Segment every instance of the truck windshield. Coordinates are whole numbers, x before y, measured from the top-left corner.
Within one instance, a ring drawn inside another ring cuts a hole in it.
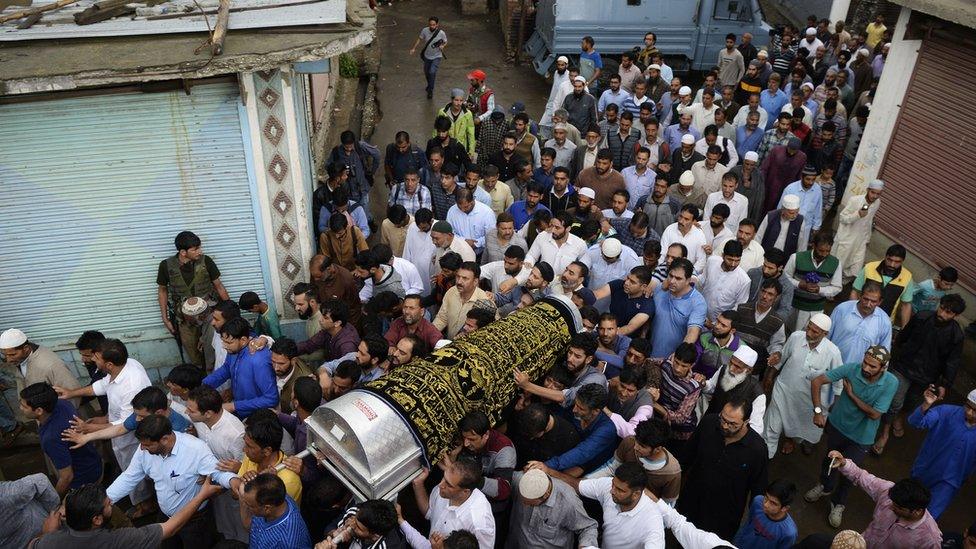
[[[753,20],[753,8],[751,0],[716,0],[713,15],[713,19],[720,20],[726,20],[747,22]]]

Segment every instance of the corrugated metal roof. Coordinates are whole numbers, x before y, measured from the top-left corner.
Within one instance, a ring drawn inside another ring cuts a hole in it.
[[[85,38],[111,36],[149,35],[194,32],[205,32],[214,27],[219,0],[173,0],[149,6],[144,2],[133,2],[127,5],[136,9],[134,14],[115,17],[104,21],[85,25],[76,24],[74,17],[95,4],[97,0],[79,0],[73,4],[45,12],[40,21],[26,29],[18,29],[21,19],[16,19],[0,24],[0,41]],[[233,0],[228,25],[229,30],[341,23],[345,21],[346,0]],[[23,6],[12,6],[0,11],[1,16],[24,10]],[[29,9],[37,9],[56,2],[41,0],[32,4]]]

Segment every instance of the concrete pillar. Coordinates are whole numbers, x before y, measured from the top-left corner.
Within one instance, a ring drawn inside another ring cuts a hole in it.
[[[833,0],[828,18],[831,23],[831,28],[833,31],[834,23],[840,20],[845,20],[850,7],[850,0]]]

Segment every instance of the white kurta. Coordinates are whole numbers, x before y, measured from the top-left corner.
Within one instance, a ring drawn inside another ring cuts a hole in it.
[[[552,114],[558,107],[556,105],[561,106],[562,102],[557,103],[555,99],[559,98],[561,85],[565,82],[569,82],[569,72],[568,69],[561,75],[555,70],[552,75],[553,81],[544,113],[541,118],[540,123],[541,126],[552,126]]]
[[[705,269],[699,280],[698,288],[705,298],[708,307],[707,318],[714,322],[717,316],[724,311],[737,309],[737,305],[748,302],[750,283],[749,276],[739,266],[729,272],[723,269],[723,257],[713,255],[707,259]]]
[[[424,294],[430,293],[431,280],[431,268],[430,258],[434,256],[436,249],[431,239],[430,232],[421,232],[415,221],[408,228],[404,246],[403,259],[413,263],[417,270],[424,287]]]
[[[842,365],[841,353],[837,346],[825,338],[812,351],[808,346],[805,329],[792,333],[784,346],[780,363],[774,367],[780,371],[773,388],[765,423],[765,435],[770,457],[774,456],[778,445],[779,437],[783,434],[789,437],[798,438],[815,444],[820,440],[823,430],[813,423],[813,405],[810,389],[812,379]],[[833,400],[827,385],[821,388],[821,404],[825,410]],[[833,384],[833,396],[839,395],[843,389],[842,381]]]
[[[870,206],[867,213],[863,218],[859,214],[860,210],[866,203],[865,194],[850,197],[847,204],[841,211],[838,217],[839,222],[832,252],[838,258],[843,269],[843,276],[852,278],[857,276],[863,266],[866,247],[871,237],[874,218],[881,204],[881,199],[876,200]]]

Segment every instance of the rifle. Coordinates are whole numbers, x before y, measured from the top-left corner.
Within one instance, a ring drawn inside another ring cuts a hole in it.
[[[173,335],[177,345],[181,361],[181,363],[186,363],[183,346],[182,342],[177,318],[177,314],[173,307],[169,307],[168,316],[171,324],[176,328]]]

